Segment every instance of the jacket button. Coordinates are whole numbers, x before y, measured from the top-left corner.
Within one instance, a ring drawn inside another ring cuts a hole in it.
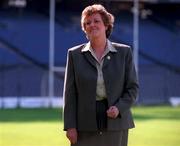
[[[109,56],[107,56],[107,59],[110,60],[112,58]]]

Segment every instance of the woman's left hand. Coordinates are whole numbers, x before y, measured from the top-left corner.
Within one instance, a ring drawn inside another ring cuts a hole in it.
[[[107,110],[107,116],[111,118],[115,118],[113,119],[117,118],[118,114],[119,116],[119,111],[117,107],[116,106],[112,106],[108,108],[110,109]]]

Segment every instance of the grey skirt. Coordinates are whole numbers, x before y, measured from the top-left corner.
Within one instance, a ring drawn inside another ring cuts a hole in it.
[[[71,146],[127,146],[128,136],[128,130],[122,130],[120,131],[106,131],[100,132],[102,131],[94,132],[78,132],[78,139],[76,144],[72,144]]]

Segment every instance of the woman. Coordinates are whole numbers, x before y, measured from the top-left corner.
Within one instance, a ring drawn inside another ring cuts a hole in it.
[[[114,43],[108,40],[113,28],[114,18],[102,5],[95,4],[85,8],[82,13],[81,20],[82,30],[84,31],[89,42],[72,48],[68,50],[67,64],[66,67],[64,87],[64,130],[66,130],[67,138],[70,140],[71,146],[127,146],[128,134],[128,129],[133,128],[134,126],[133,120],[130,109],[136,99],[138,88],[137,78],[133,62],[131,50],[129,46],[122,44]]]

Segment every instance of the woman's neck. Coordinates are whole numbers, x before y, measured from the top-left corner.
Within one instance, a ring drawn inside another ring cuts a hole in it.
[[[106,45],[106,39],[97,39],[92,41],[91,42],[91,46],[95,52],[104,52]]]
[[[96,40],[91,42],[91,46],[94,51],[94,53],[95,53],[98,60],[101,61],[103,55],[106,47],[106,39],[97,40],[99,39]]]

